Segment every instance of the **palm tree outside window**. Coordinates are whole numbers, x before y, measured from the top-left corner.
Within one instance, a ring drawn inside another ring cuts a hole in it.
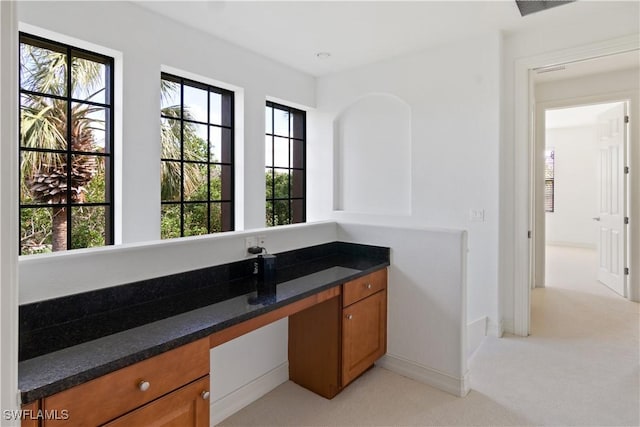
[[[21,33],[19,46],[20,52],[19,88],[20,94],[20,200],[20,253],[24,255],[113,244],[113,58],[64,44]]]
[[[234,169],[233,160],[234,156],[233,109],[234,94],[230,91],[162,72],[161,79],[161,235],[163,239],[234,230]]]

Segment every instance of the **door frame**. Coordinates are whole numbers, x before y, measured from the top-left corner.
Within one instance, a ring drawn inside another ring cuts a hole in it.
[[[530,298],[532,259],[531,240],[528,233],[533,231],[532,215],[533,199],[532,161],[535,142],[535,103],[532,74],[535,69],[568,63],[640,49],[640,41],[635,34],[601,42],[550,52],[544,54],[516,59],[514,66],[514,105],[515,109],[514,138],[515,151],[514,162],[514,210],[515,214],[513,231],[515,259],[514,272],[514,314],[513,333],[520,336],[528,336],[530,328]],[[636,199],[630,207],[630,236],[631,246],[629,256],[632,261],[630,266],[631,273],[628,279],[631,300],[640,301],[640,288],[638,279],[640,271],[640,227],[632,225],[640,223],[640,207]],[[640,148],[635,140],[640,129],[637,119],[632,121],[629,130],[631,138],[629,162],[631,168],[640,168]],[[636,113],[640,108],[640,101],[634,93],[629,112],[632,116],[640,117]],[[630,175],[629,191],[640,194],[640,180]]]
[[[546,129],[545,110],[560,109],[611,103],[625,103],[625,114],[629,114],[631,100],[633,93],[629,91],[619,91],[604,94],[565,98],[549,101],[537,102],[535,109],[535,136],[532,176],[534,191],[532,198],[533,207],[532,212],[532,251],[531,288],[545,288],[546,254],[546,215],[544,209],[544,202],[543,165],[538,161],[546,146]],[[625,216],[629,214],[630,201],[631,197],[628,180],[625,176],[624,201]],[[623,233],[625,265],[629,265],[629,230],[626,226]],[[629,149],[630,145],[630,135],[626,134],[624,145],[626,164],[630,163]],[[629,282],[625,276],[624,281],[624,297],[629,298]]]
[[[0,304],[0,407],[4,410],[19,410],[18,369],[18,218],[17,212],[18,200],[18,79],[18,45],[17,12],[15,2],[0,1],[0,54],[2,61],[0,72],[0,150],[0,169],[2,173],[0,177]],[[0,419],[0,425],[4,426],[15,425],[16,419]]]

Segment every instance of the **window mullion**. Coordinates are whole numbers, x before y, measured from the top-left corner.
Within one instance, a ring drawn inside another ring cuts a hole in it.
[[[67,140],[67,163],[66,168],[67,178],[66,201],[67,240],[66,249],[68,250],[72,248],[72,211],[71,206],[72,186],[73,182],[72,175],[72,152],[73,148],[72,143],[72,104],[71,100],[72,82],[72,59],[71,48],[67,46],[66,59],[66,86],[67,108],[67,116],[66,120],[67,130],[66,134]]]
[[[292,113],[289,109],[288,112],[288,122],[287,131],[288,139],[287,137],[288,167],[287,172],[288,174],[287,179],[288,201],[288,223],[291,224],[292,222],[291,186],[292,173],[291,166],[292,168],[291,136]]]
[[[180,236],[183,237],[184,235],[184,217],[185,213],[184,186],[185,175],[184,160],[184,80],[182,78],[180,88],[180,165],[181,173],[180,196]]]
[[[271,161],[272,187],[272,202],[271,206],[272,210],[271,223],[272,226],[276,225],[275,216],[276,209],[275,202],[276,195],[275,188],[276,177],[275,172],[275,108],[272,108],[272,118],[271,116],[272,124],[271,122],[273,135],[271,139],[271,148],[272,152],[271,155],[272,163]]]
[[[210,181],[211,173],[211,128],[210,124],[211,110],[211,93],[209,89],[207,89],[207,131],[206,135],[207,139],[207,174],[206,178],[207,184],[207,227],[208,233],[212,233],[211,224],[211,204],[212,199],[211,194],[211,179]],[[223,159],[219,159],[220,163]]]

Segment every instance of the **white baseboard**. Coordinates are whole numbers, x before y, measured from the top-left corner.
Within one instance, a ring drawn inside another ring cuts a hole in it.
[[[487,334],[487,328],[488,318],[485,316],[467,324],[467,360],[471,359],[475,353],[482,343]]]
[[[210,426],[214,426],[264,395],[289,379],[289,363],[285,362],[277,367],[247,384],[221,398],[210,404]]]
[[[512,319],[503,319],[500,323],[502,326],[502,335],[500,335],[500,337],[506,333],[511,334],[515,334],[514,320]]]
[[[505,331],[505,326],[503,321],[495,322],[489,320],[487,324],[487,335],[490,336],[501,338],[503,335]]]
[[[415,380],[429,385],[456,396],[463,397],[469,392],[469,383],[468,372],[465,372],[463,378],[457,378],[434,369],[430,368],[391,354],[387,354],[375,364],[391,371]]]

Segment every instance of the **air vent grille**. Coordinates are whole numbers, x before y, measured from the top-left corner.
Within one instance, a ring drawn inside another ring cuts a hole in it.
[[[537,0],[515,0],[520,12],[521,16],[525,16],[530,14],[548,9],[554,7],[573,2],[576,0],[555,0],[551,1]]]

